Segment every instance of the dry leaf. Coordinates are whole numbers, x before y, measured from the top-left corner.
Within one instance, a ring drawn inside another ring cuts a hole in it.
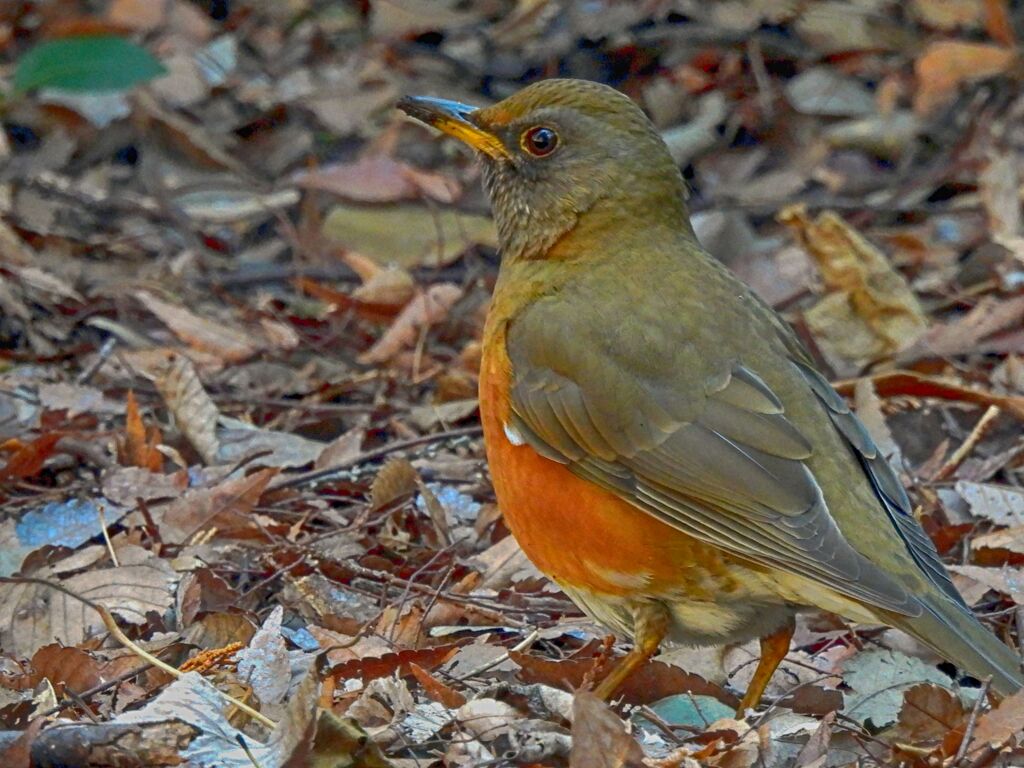
[[[445,684],[420,665],[410,661],[408,664],[410,671],[423,688],[426,694],[432,699],[451,709],[456,709],[466,704],[466,699],[464,695]]]
[[[101,391],[95,388],[65,383],[41,384],[38,390],[39,403],[48,410],[65,410],[69,419],[81,413],[119,414],[124,412],[124,406],[112,400],[107,399]]]
[[[353,291],[352,298],[365,303],[377,305],[401,307],[411,300],[416,293],[416,286],[415,281],[410,273],[401,267],[391,266],[380,270],[369,278],[361,285]]]
[[[461,191],[456,181],[442,174],[419,170],[385,155],[369,155],[352,163],[334,164],[298,174],[294,181],[302,188],[326,191],[356,202],[394,202],[416,199],[424,195],[443,203],[452,203]]]
[[[322,230],[325,238],[386,264],[391,262],[405,267],[424,266],[440,267],[451,263],[468,248],[474,245],[497,246],[497,240],[493,223],[489,217],[462,213],[448,208],[437,209],[412,205],[374,207],[347,205],[333,207],[324,221]]]
[[[1007,242],[1021,235],[1022,226],[1021,205],[1019,194],[1020,181],[1016,165],[1017,159],[1015,153],[990,151],[987,156],[985,166],[978,178],[979,190],[987,216],[992,239],[996,242]]]
[[[326,445],[314,463],[314,468],[319,469],[344,464],[358,457],[362,451],[362,447],[365,436],[365,429],[361,427],[356,427],[347,431]]]
[[[906,690],[896,726],[898,736],[901,740],[918,745],[925,743],[941,742],[950,732],[963,728],[966,722],[967,714],[961,699],[947,688],[923,682]]]
[[[1000,592],[1008,596],[1017,604],[1024,605],[1024,570],[1005,565],[1000,568],[969,565],[951,565],[947,568],[953,573],[964,576],[982,585],[986,588]]]
[[[580,691],[574,695],[572,733],[573,741],[569,764],[571,768],[644,768],[644,752],[630,733],[626,724],[603,702],[590,692]]]
[[[172,355],[155,380],[155,384],[181,431],[206,464],[215,463],[219,446],[216,434],[216,425],[220,412],[200,381],[194,365],[184,356]]]
[[[431,286],[420,293],[408,303],[389,328],[373,346],[359,357],[359,362],[363,364],[382,363],[387,361],[403,350],[415,344],[423,330],[444,320],[451,308],[462,296],[462,290],[459,286],[449,283],[440,283]]]
[[[1019,554],[1024,554],[1024,524],[973,537],[971,541],[971,548],[975,551],[986,549],[1005,550]]]
[[[966,481],[958,481],[955,487],[956,492],[968,503],[972,515],[1005,526],[1024,525],[1024,490],[1016,487],[991,483],[978,483]]]
[[[88,634],[100,630],[103,625],[98,613],[83,603],[63,593],[39,584],[0,584],[0,644],[8,653],[27,658],[42,646],[58,640],[67,645],[75,645],[82,642]],[[118,617],[133,624],[143,623],[149,610],[161,614],[173,603],[173,586],[179,577],[165,560],[143,553],[138,564],[88,571],[61,580],[62,585],[72,592],[102,605]],[[35,574],[40,578],[55,579],[59,575],[51,567]],[[102,556],[106,550],[96,546],[97,554]],[[65,559],[60,565],[66,567],[71,559]]]
[[[232,328],[221,321],[208,320],[200,317],[184,307],[166,302],[145,291],[140,291],[135,294],[145,308],[155,315],[172,330],[177,337],[196,349],[216,355],[226,362],[240,362],[254,355],[259,348],[252,343],[252,335]]]
[[[214,487],[193,489],[163,509],[154,509],[153,513],[159,523],[162,537],[169,543],[182,543],[198,532],[216,529],[217,535],[223,538],[264,538],[265,534],[255,524],[249,516],[270,481],[277,473],[277,469],[263,469],[248,476],[222,482]]]
[[[155,425],[147,431],[143,422],[133,391],[129,390],[126,401],[126,421],[124,437],[118,440],[118,461],[122,466],[139,468],[157,473],[163,468],[164,456],[157,448],[163,438],[159,430]]]
[[[372,510],[380,510],[386,507],[398,499],[411,495],[418,489],[419,477],[415,469],[407,459],[400,457],[391,457],[381,468],[372,482],[370,494],[370,505]]]
[[[977,721],[970,747],[971,752],[987,747],[997,750],[1005,746],[1012,740],[1024,734],[1024,689],[1006,698],[994,709],[981,716]]]
[[[804,205],[786,207],[778,216],[779,220],[793,228],[803,246],[816,260],[829,294],[806,313],[806,319],[816,338],[830,357],[853,362],[861,366],[904,349],[916,340],[926,329],[927,321],[915,296],[905,280],[880,251],[833,212],[823,212],[812,222]]]
[[[926,114],[952,100],[961,84],[977,81],[1007,72],[1018,58],[1015,49],[988,44],[949,40],[941,40],[929,45],[915,63],[915,71],[918,81],[918,90],[914,100],[914,109],[919,114]]]
[[[963,316],[943,324],[935,325],[899,356],[899,362],[904,363],[926,356],[943,357],[969,353],[976,350],[984,339],[1005,329],[1019,326],[1024,316],[1024,296],[1018,296],[1002,300],[992,296],[984,296],[977,305]]]

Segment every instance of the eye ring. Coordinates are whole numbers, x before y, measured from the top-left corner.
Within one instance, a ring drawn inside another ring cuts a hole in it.
[[[558,147],[559,139],[557,132],[553,129],[543,125],[529,128],[522,134],[520,142],[522,149],[533,156],[542,157],[550,155]]]

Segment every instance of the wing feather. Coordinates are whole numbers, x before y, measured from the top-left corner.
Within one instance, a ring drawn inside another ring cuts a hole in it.
[[[585,360],[571,361],[573,349],[564,346],[564,334],[530,334],[518,336],[513,325],[507,339],[513,374],[511,393],[512,425],[539,454],[567,465],[571,471],[606,488],[664,522],[745,559],[811,578],[842,594],[897,613],[916,615],[922,608],[902,584],[873,565],[846,540],[829,511],[817,481],[809,467],[813,446],[787,417],[782,401],[755,371],[737,362],[711,374],[689,394],[671,390],[671,379],[655,368],[649,375],[625,373],[628,368],[606,348],[591,348]],[[823,379],[807,378],[807,386],[824,404],[836,427],[858,457],[916,562],[938,583],[949,580],[928,539],[913,518],[902,512],[906,497],[864,429],[842,400]],[[575,381],[572,370],[583,371]]]

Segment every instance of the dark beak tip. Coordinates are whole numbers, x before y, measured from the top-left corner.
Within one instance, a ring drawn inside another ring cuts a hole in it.
[[[422,96],[405,95],[396,102],[396,107],[412,117],[428,123],[440,117],[451,119],[466,120],[467,116],[476,110],[476,107],[445,99]]]

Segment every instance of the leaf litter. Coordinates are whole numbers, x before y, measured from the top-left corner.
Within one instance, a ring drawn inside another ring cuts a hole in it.
[[[973,605],[999,636],[1019,645],[1024,557],[1024,368],[1019,60],[1016,7],[1001,0],[918,0],[904,5],[840,1],[695,3],[435,4],[412,1],[362,4],[36,0],[0,8],[0,51],[5,73],[32,85],[4,100],[0,150],[0,574],[47,581],[0,583],[0,719],[24,737],[10,765],[29,765],[27,745],[63,764],[84,764],[83,747],[125,764],[422,766],[443,765],[645,766],[1010,765],[1023,760],[1024,699],[998,700],[898,634],[807,615],[762,708],[746,721],[732,715],[758,649],[665,649],[607,706],[584,691],[592,674],[629,647],[588,620],[526,560],[496,511],[476,422],[476,378],[485,305],[496,274],[495,238],[475,165],[465,152],[391,109],[401,93],[430,93],[485,105],[550,72],[611,82],[647,107],[689,180],[698,231],[707,247],[780,309],[839,382],[904,480],[922,520]],[[71,81],[33,60],[72,45],[84,51]],[[181,675],[151,665],[112,634],[105,618],[70,592],[106,610],[125,638]],[[99,44],[141,67],[113,74],[88,52]]]

